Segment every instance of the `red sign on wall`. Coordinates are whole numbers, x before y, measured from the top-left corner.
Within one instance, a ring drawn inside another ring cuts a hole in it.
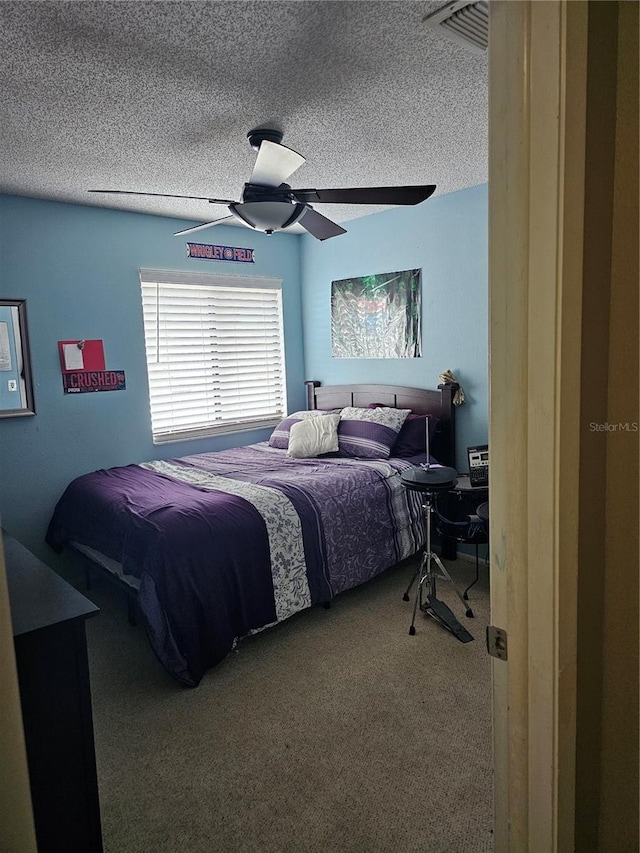
[[[126,390],[125,371],[120,370],[85,371],[68,371],[63,374],[63,385],[64,393],[82,393],[104,391]]]

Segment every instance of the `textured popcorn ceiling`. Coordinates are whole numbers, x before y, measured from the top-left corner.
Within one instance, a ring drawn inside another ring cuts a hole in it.
[[[228,212],[205,202],[91,195],[88,189],[105,188],[238,199],[256,158],[245,137],[251,128],[268,125],[285,131],[284,142],[308,160],[290,180],[293,187],[315,188],[436,183],[438,195],[487,181],[487,60],[422,26],[420,19],[448,2],[288,0],[172,2],[0,2],[0,192],[206,221]],[[317,209],[339,223],[384,208],[326,204]]]

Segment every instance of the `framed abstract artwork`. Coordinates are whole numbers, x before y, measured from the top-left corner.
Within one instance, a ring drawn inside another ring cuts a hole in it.
[[[413,269],[332,281],[331,305],[332,356],[336,358],[413,358],[421,356],[421,269]]]

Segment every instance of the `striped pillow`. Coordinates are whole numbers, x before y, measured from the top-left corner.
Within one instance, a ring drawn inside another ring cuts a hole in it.
[[[401,428],[411,410],[386,407],[374,408],[344,407],[341,412],[338,433],[340,456],[364,458],[388,458],[396,441]]]
[[[300,421],[308,418],[331,413],[331,410],[302,410],[290,414],[275,427],[267,443],[272,447],[287,450],[289,446],[290,431],[292,426]]]

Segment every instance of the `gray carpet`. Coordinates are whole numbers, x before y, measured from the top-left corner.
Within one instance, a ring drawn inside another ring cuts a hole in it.
[[[410,560],[369,583],[337,598],[329,611],[316,607],[245,641],[195,689],[183,689],[166,674],[153,655],[142,627],[129,627],[123,600],[100,580],[88,594],[103,610],[87,624],[105,853],[201,853],[304,853],[374,853],[428,851],[435,853],[478,853],[492,850],[492,796],[490,666],[483,639],[488,617],[488,586],[481,581],[470,593],[476,619],[467,619],[443,582],[438,591],[476,639],[464,645],[422,613],[418,615],[416,636],[408,636],[412,605],[401,599],[415,564]],[[453,576],[469,583],[473,566],[460,560],[448,565]]]

